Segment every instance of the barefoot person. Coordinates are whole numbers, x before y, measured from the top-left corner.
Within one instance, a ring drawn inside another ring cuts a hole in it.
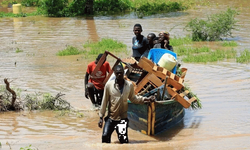
[[[154,101],[154,96],[152,96],[148,98],[140,96],[136,96],[134,92],[134,87],[132,83],[131,82],[124,79],[124,70],[122,66],[118,65],[114,67],[114,72],[116,79],[114,80],[109,81],[106,85],[104,89],[103,102],[102,100],[101,108],[99,113],[100,119],[98,123],[98,127],[102,128],[103,124],[103,118],[105,115],[107,105],[108,107],[108,113],[104,120],[105,120],[105,124],[103,130],[102,139],[102,143],[110,143],[111,141],[111,136],[114,130],[116,129],[116,130],[120,143],[128,143],[128,129],[127,131],[128,125],[128,121],[127,114],[128,104],[127,100],[129,99],[132,103],[143,104],[146,102]]]
[[[109,73],[111,70],[109,63],[106,61],[105,61],[97,72],[95,76],[91,76],[91,74],[94,70],[98,62],[102,56],[104,54],[99,54],[95,61],[92,62],[88,64],[88,65],[85,77],[85,96],[88,100],[89,97],[94,107],[97,107],[101,105],[102,95],[103,97],[104,85],[101,83],[105,80],[107,73]]]

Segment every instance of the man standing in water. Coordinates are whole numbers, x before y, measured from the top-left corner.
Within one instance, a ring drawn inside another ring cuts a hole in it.
[[[148,98],[140,96],[136,96],[134,92],[134,87],[132,83],[131,82],[124,79],[124,70],[122,66],[121,65],[117,65],[114,69],[114,73],[116,78],[117,79],[109,81],[106,85],[104,89],[104,93],[100,111],[99,113],[100,119],[98,123],[98,127],[102,128],[103,124],[103,118],[105,115],[107,104],[108,106],[108,114],[105,118],[105,124],[103,130],[102,139],[102,143],[110,143],[111,141],[111,136],[114,130],[116,129],[116,130],[120,143],[128,143],[128,133],[127,135],[128,121],[127,114],[128,104],[127,100],[129,99],[132,103],[143,104],[147,102],[154,101],[156,97],[152,96]]]
[[[106,61],[105,61],[97,72],[96,75],[92,76],[91,75],[91,74],[94,70],[98,62],[102,56],[104,54],[99,54],[95,61],[92,62],[88,64],[88,65],[85,77],[85,96],[88,100],[89,97],[94,107],[97,107],[101,105],[101,102],[103,94],[104,89],[104,85],[102,84],[106,77],[107,73],[109,73],[111,70],[109,63]]]

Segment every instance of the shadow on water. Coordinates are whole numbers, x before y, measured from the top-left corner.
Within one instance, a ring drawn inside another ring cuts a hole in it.
[[[89,36],[89,38],[94,42],[98,42],[99,40],[99,36],[98,36],[96,27],[94,17],[86,17],[81,19],[85,19],[85,21],[86,19],[87,29],[89,33],[90,38]]]
[[[202,121],[202,117],[198,116],[195,116],[195,112],[191,112],[190,110],[185,110],[185,115],[183,119],[179,122],[173,126],[164,131],[153,136],[156,140],[163,141],[169,141],[171,140],[181,132],[185,132],[184,129],[192,129],[199,128],[200,125]]]

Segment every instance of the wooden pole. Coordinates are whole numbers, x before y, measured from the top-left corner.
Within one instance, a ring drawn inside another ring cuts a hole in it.
[[[163,92],[162,97],[161,99],[164,100],[164,97],[167,83],[168,77],[169,76],[166,76],[165,81]]]

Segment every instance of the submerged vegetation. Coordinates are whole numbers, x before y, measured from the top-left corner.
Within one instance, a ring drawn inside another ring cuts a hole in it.
[[[49,93],[42,93],[28,94],[23,98],[22,99],[21,94],[22,90],[20,89],[11,88],[9,83],[7,79],[4,79],[6,86],[0,85],[0,112],[3,112],[13,110],[17,111],[24,110],[30,110],[28,111],[37,110],[46,110],[59,111],[59,116],[62,116],[67,114],[69,115],[71,114],[78,117],[83,117],[83,114],[73,108],[70,104],[70,103],[63,99],[64,94],[60,93],[56,94],[56,96],[53,96]]]
[[[16,53],[19,53],[24,51],[18,48],[16,48]]]
[[[236,61],[239,63],[250,63],[250,50],[246,49],[245,50],[241,52],[239,57],[236,58]]]
[[[59,93],[55,96],[52,96],[52,95],[48,93],[41,94],[29,94],[25,96],[26,97],[22,99],[20,95],[21,91],[20,89],[4,88],[6,87],[1,85],[0,88],[0,112],[2,111],[15,110],[22,110],[27,109],[31,111],[32,110],[70,110],[71,108],[70,103],[69,103],[61,98],[64,94]]]
[[[50,95],[52,94],[46,93],[37,93],[35,94],[30,94],[26,95],[23,101],[24,101],[24,107],[31,111],[32,110],[66,110],[70,110],[71,108],[71,107],[70,103],[63,99],[62,100],[62,96],[65,94],[59,93],[55,96]]]
[[[222,44],[222,46],[227,47],[234,47],[238,46],[238,43],[234,41],[224,41]]]
[[[58,51],[56,55],[61,56],[73,55],[77,55],[85,52],[81,51],[77,48],[73,46],[69,45],[68,44],[64,50],[62,50]]]
[[[208,44],[207,46],[203,44],[202,45],[204,46],[199,47],[195,46],[200,42],[191,42],[191,38],[187,36],[188,37],[180,38],[176,38],[170,39],[170,43],[174,45],[174,50],[182,61],[184,62],[201,63],[214,62],[218,61],[222,61],[226,59],[233,59],[237,61],[235,62],[242,63],[249,63],[250,61],[250,51],[246,49],[245,50],[241,52],[239,56],[238,57],[237,52],[233,47],[238,46],[237,42],[233,41],[224,41],[223,43],[219,42],[215,42],[219,48],[215,49],[210,48]]]
[[[214,62],[226,59],[236,58],[236,52],[233,48],[232,50],[216,50],[209,53],[202,54],[198,55],[195,55],[191,53],[188,53],[186,57],[182,59],[185,62],[204,62],[202,63],[210,62]]]
[[[114,40],[110,38],[104,38],[99,41],[97,42],[88,42],[83,45],[84,49],[88,50],[89,48],[88,54],[93,55],[99,54],[100,53],[104,53],[105,51],[116,52],[125,52],[127,51],[127,47],[126,44],[123,43],[116,40]]]
[[[87,42],[83,45],[83,49],[79,49],[73,46],[68,45],[65,50],[60,50],[56,55],[60,56],[73,55],[84,54],[91,55],[95,55],[95,56],[100,53],[104,53],[106,51],[115,52],[127,52],[127,48],[126,44],[123,44],[123,43],[116,40],[114,40],[110,38],[102,38],[100,41],[96,42],[91,42],[89,41]]]

